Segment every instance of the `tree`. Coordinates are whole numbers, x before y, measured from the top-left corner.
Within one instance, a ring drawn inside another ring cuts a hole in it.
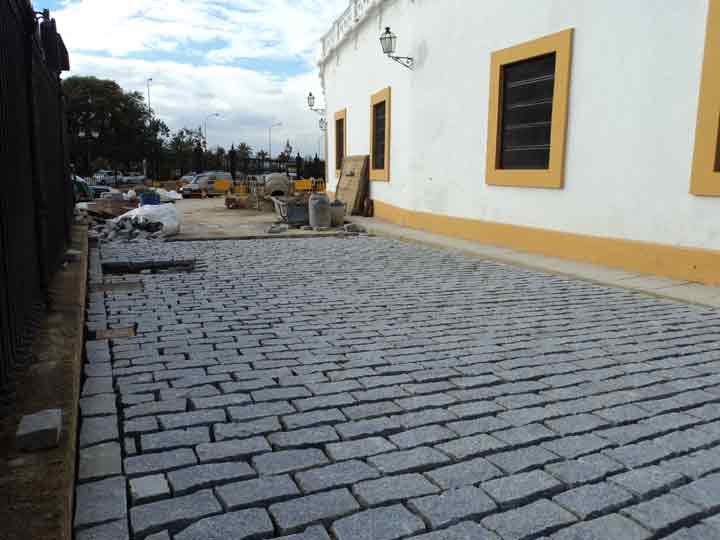
[[[236,149],[237,153],[238,159],[247,159],[252,157],[253,153],[253,149],[247,143],[241,142]]]
[[[257,159],[261,160],[265,160],[268,158],[268,154],[266,151],[262,150],[260,150],[256,155]]]
[[[155,117],[144,101],[143,94],[136,92],[125,92],[115,81],[76,76],[63,80],[63,91],[66,98],[67,125],[70,144],[71,161],[77,164],[84,163],[83,172],[90,175],[93,159],[104,158],[112,168],[122,168],[126,170],[139,170],[144,159],[149,160],[154,170],[158,169],[164,142],[170,132],[163,121]]]
[[[287,140],[285,147],[278,157],[279,160],[282,161],[286,162],[290,160],[292,155],[293,149],[292,145],[291,145],[289,140]]]

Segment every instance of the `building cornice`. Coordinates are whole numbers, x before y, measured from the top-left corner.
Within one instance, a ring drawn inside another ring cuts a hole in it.
[[[319,64],[321,71],[326,62],[344,41],[378,8],[390,0],[350,0],[348,7],[334,22],[328,32],[321,38],[322,50]]]

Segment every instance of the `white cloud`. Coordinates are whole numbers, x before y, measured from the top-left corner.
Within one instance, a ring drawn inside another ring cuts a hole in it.
[[[209,113],[220,112],[222,117],[208,122],[210,144],[228,147],[233,142],[247,142],[257,150],[267,149],[267,126],[274,121],[283,121],[283,126],[273,130],[273,153],[288,139],[303,155],[318,152],[318,116],[307,110],[306,97],[309,90],[320,96],[320,84],[315,63],[318,56],[320,39],[347,4],[347,0],[68,0],[63,8],[53,13],[71,55],[71,75],[89,75],[116,80],[124,89],[145,92],[145,80],[152,77],[151,104],[161,118],[173,129],[198,126]],[[300,74],[272,73],[272,67],[286,62],[301,66]],[[238,60],[253,59],[254,70],[239,67]]]

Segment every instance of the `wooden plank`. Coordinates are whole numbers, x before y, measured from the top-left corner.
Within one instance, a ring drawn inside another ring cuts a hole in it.
[[[369,166],[369,156],[365,155],[359,156],[346,156],[343,160],[342,169],[336,192],[336,198],[347,205],[348,212],[352,215],[363,214],[366,200],[369,194],[369,182],[368,178]]]

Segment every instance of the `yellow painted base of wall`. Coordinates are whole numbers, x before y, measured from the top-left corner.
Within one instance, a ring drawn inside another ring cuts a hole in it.
[[[616,268],[706,284],[720,284],[720,251],[681,247],[620,239],[575,234],[536,228],[446,216],[403,209],[374,199],[374,217],[402,226],[471,241]]]

